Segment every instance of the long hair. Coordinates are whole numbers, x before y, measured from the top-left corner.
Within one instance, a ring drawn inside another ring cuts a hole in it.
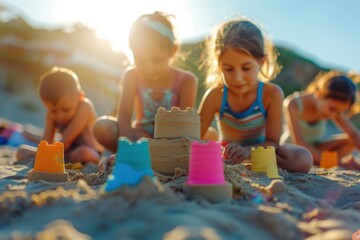
[[[318,73],[310,85],[307,87],[306,91],[312,93],[318,93],[323,98],[328,98],[336,100],[343,102],[349,102],[351,106],[351,110],[350,113],[353,114],[359,112],[360,108],[358,93],[358,90],[354,80],[356,80],[356,75],[350,75],[336,70],[332,70],[327,72],[322,72]]]
[[[204,64],[207,69],[206,82],[206,87],[212,87],[223,86],[223,81],[219,63],[220,59],[225,51],[230,48],[233,48],[244,51],[253,57],[259,60],[265,58],[265,61],[259,73],[259,78],[264,81],[269,81],[276,77],[280,70],[280,67],[277,63],[277,53],[272,43],[255,24],[248,20],[243,18],[238,18],[222,23],[216,27],[206,42],[206,51],[204,56]]]

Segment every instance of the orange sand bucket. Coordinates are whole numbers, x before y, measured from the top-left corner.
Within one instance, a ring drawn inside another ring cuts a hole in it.
[[[64,158],[64,148],[63,143],[59,142],[55,142],[54,144],[48,144],[47,141],[41,141],[38,147],[35,160],[34,169],[30,170],[28,174],[28,180],[31,181],[42,180],[58,182],[64,181],[68,181],[68,175],[65,171]]]
[[[321,154],[320,167],[323,168],[327,168],[325,169],[331,168],[337,166],[338,166],[338,153],[336,151],[332,151],[326,150],[324,152],[323,150]]]
[[[64,148],[63,143],[59,142],[55,142],[53,145],[49,144],[45,141],[41,141],[40,144],[39,143],[34,166],[34,171],[41,172],[63,172],[65,171],[64,160]]]

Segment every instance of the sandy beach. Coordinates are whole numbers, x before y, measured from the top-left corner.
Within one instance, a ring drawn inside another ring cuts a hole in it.
[[[283,180],[271,180],[263,173],[255,173],[249,170],[247,164],[225,165],[225,178],[233,184],[234,196],[230,202],[212,203],[199,196],[189,198],[184,188],[188,173],[180,170],[172,177],[156,174],[159,183],[155,184],[145,178],[137,187],[123,187],[113,193],[105,194],[101,191],[109,173],[99,173],[96,165],[89,164],[80,169],[67,170],[72,181],[61,183],[52,183],[43,181],[28,182],[26,174],[33,166],[33,159],[20,163],[15,163],[15,148],[0,147],[0,239],[305,239],[310,240],[319,239],[352,239],[352,235],[360,229],[360,173],[339,168],[325,169],[313,168],[309,174],[297,174],[279,170]]]

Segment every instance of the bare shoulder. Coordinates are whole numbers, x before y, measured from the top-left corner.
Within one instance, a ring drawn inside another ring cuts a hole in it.
[[[313,99],[312,94],[308,93],[303,91],[304,92],[295,92],[287,96],[284,101],[283,105],[285,108],[294,109],[298,109],[298,106],[300,100],[303,107],[311,106],[313,102]]]
[[[210,103],[218,108],[220,107],[222,98],[223,96],[223,87],[212,87],[208,89],[207,89],[203,96],[203,100],[201,101],[205,101],[209,103]]]
[[[283,89],[282,91],[281,87],[275,84],[271,83],[264,83],[264,94],[267,95],[273,95],[271,94],[278,96],[279,96],[283,98],[284,96]]]
[[[266,103],[277,101],[281,101],[282,102],[284,98],[284,94],[282,89],[277,85],[272,83],[264,83],[263,94],[263,101]]]
[[[211,87],[207,89],[204,95],[205,95],[209,97],[222,97],[223,93],[223,87]]]
[[[135,66],[130,66],[126,68],[123,73],[123,76],[132,76],[136,74],[136,70],[137,71]]]
[[[296,105],[296,101],[295,98],[299,96],[298,92],[290,94],[284,99],[283,106],[287,108],[291,108],[296,107],[297,103]]]
[[[127,68],[126,68],[122,76],[121,81],[123,83],[130,84],[134,84],[137,82],[133,80],[136,79],[138,75],[136,67],[132,66],[131,66]]]
[[[79,109],[79,111],[78,112],[82,114],[90,114],[90,116],[96,116],[96,112],[95,107],[92,101],[88,98],[84,98],[84,100],[80,102]]]
[[[196,83],[198,82],[198,78],[191,72],[183,69],[175,68],[174,69],[174,70],[177,75],[181,75],[182,82],[183,81]]]

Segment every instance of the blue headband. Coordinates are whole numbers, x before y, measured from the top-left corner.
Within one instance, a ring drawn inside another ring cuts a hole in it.
[[[150,18],[144,18],[144,22],[147,26],[151,28],[162,35],[169,38],[172,43],[174,40],[174,35],[172,31],[165,25],[157,21],[149,19]]]

